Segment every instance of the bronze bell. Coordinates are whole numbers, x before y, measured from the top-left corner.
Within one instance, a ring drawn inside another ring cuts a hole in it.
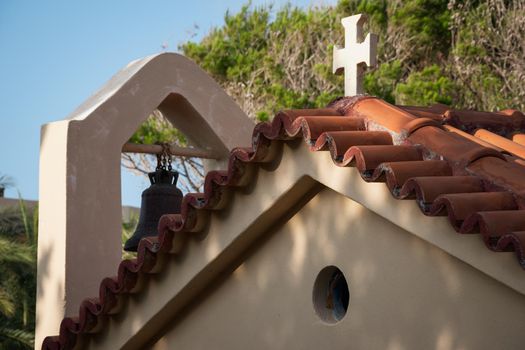
[[[164,167],[157,167],[157,170],[148,174],[151,183],[150,187],[143,191],[142,196],[139,220],[136,230],[131,238],[127,240],[124,246],[124,250],[136,252],[140,241],[143,237],[154,236],[158,234],[157,228],[160,217],[165,214],[176,214],[181,212],[182,192],[175,186],[179,175],[177,171],[172,171],[171,166],[167,169]]]

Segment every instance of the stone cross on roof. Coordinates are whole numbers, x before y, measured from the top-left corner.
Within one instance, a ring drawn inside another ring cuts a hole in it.
[[[376,34],[369,33],[363,41],[363,25],[367,22],[367,17],[362,14],[352,15],[341,19],[342,24],[345,29],[345,48],[334,45],[333,58],[333,73],[340,74],[344,71],[345,77],[345,96],[352,96],[364,93],[363,86],[363,77],[365,66],[376,66],[376,60],[377,42],[378,38]]]

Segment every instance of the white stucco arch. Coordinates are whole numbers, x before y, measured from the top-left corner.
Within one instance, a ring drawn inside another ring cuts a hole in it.
[[[64,120],[43,125],[41,133],[40,164],[40,212],[38,254],[38,274],[36,344],[40,344],[43,335],[56,333],[63,316],[76,314],[78,306],[85,295],[97,295],[99,282],[104,277],[112,275],[121,258],[121,225],[120,160],[122,146],[152,111],[158,108],[174,125],[187,135],[191,143],[217,155],[219,161],[210,161],[205,165],[220,169],[233,146],[250,146],[253,123],[219,85],[191,60],[176,53],[162,53],[131,62]]]

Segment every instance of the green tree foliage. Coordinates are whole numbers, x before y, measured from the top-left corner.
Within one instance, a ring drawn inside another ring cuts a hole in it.
[[[140,144],[146,144],[165,143],[176,142],[182,146],[187,146],[187,141],[184,135],[179,131],[171,126],[171,124],[165,118],[157,117],[154,113],[142,124],[134,135],[130,138],[129,142]]]
[[[376,96],[380,96],[389,103],[395,103],[396,97],[395,99],[396,86],[400,81],[403,74],[403,69],[399,60],[393,60],[393,61],[379,65],[379,67],[365,75],[364,80],[364,86],[366,91],[370,94]]]
[[[452,51],[449,57],[449,75],[453,77],[458,87],[458,92],[453,102],[463,107],[485,110],[512,108],[524,110],[525,106],[525,2],[516,0],[458,1],[454,0],[449,3],[452,14],[450,27],[453,39],[451,47]]]
[[[28,210],[21,199],[18,207],[9,207],[0,211],[0,277],[0,335],[0,349],[33,349],[35,319],[36,263],[37,209]]]
[[[425,64],[433,63],[442,59],[447,56],[450,46],[450,33],[449,28],[450,14],[447,7],[448,2],[440,0],[410,0],[406,1],[390,1],[387,9],[389,16],[389,20],[386,28],[396,33],[402,38],[400,42],[403,46],[394,49],[409,49],[410,55],[410,61],[406,64],[422,68]]]
[[[411,73],[406,80],[406,82],[402,82],[397,85],[395,91],[397,98],[397,102],[404,105],[418,105],[416,104],[428,105],[436,103],[451,104],[452,100],[451,97],[454,87],[450,79],[446,78],[441,71],[440,67],[435,64],[424,68],[422,71],[416,71]]]
[[[343,44],[343,29],[340,23],[340,18],[357,13],[366,13],[370,19],[369,29],[379,34],[378,67],[368,71],[365,77],[365,90],[392,103],[423,105],[438,103],[451,104],[458,108],[473,108],[489,110],[500,108],[524,108],[524,97],[519,80],[523,81],[523,58],[525,35],[525,5],[519,1],[489,0],[483,1],[405,0],[340,0],[336,6],[302,9],[289,5],[275,11],[271,6],[255,7],[247,4],[236,14],[226,13],[224,25],[214,29],[200,42],[187,42],[180,47],[184,54],[193,59],[213,76],[241,106],[250,115],[264,121],[283,108],[323,107],[335,97],[342,95],[342,79],[333,75],[331,66],[333,44]]]
[[[298,108],[321,107],[342,94],[342,78],[332,75],[332,60],[333,44],[343,44],[343,29],[340,23],[341,18],[356,13],[366,13],[371,20],[370,29],[379,34],[381,39],[379,46],[380,63],[377,69],[369,71],[364,81],[367,92],[381,97],[390,102],[395,103],[399,93],[396,86],[410,78],[410,85],[416,87],[418,78],[426,79],[425,65],[443,63],[450,49],[449,12],[446,1],[430,0],[390,1],[368,0],[342,0],[334,7],[320,7],[302,9],[289,5],[274,12],[271,7],[253,7],[246,4],[238,14],[226,14],[224,25],[211,31],[200,43],[189,42],[180,46],[184,54],[193,59],[219,81],[250,115],[260,120],[265,120],[282,108]],[[422,94],[413,90],[413,96],[409,89],[403,89],[403,100],[410,100],[417,104],[449,101],[451,97],[430,98],[442,92]],[[442,81],[447,79],[439,69],[432,71],[434,76],[439,73]],[[417,70],[421,70],[421,74],[411,74]],[[445,86],[450,86],[450,81],[444,81]]]
[[[332,43],[343,39],[341,33],[332,30],[336,21],[342,17],[333,11],[317,9],[304,10],[288,5],[273,14],[272,6],[256,7],[245,5],[238,14],[226,13],[224,25],[211,31],[200,43],[189,42],[182,45],[181,49],[185,55],[193,59],[213,76],[240,104],[245,111],[261,120],[267,119],[277,111],[284,108],[316,107],[323,105],[341,94],[342,79],[331,74],[331,61]]]

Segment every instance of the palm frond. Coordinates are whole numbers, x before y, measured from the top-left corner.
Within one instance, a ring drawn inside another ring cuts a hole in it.
[[[28,349],[33,349],[34,345],[34,335],[30,332],[24,330],[8,328],[4,327],[0,327],[0,339],[4,339],[13,341],[23,346]]]
[[[21,219],[21,215],[17,207],[9,206],[11,207],[2,208],[0,211],[0,235],[5,237],[14,238],[22,234],[23,234],[24,228],[23,223]]]
[[[7,317],[12,317],[15,313],[15,305],[13,301],[9,296],[4,290],[0,289],[0,314],[2,314],[6,316]]]
[[[32,216],[32,220],[33,220],[32,224],[33,230],[33,244],[34,242],[35,246],[38,241],[38,230],[39,212],[39,208],[38,204],[36,204],[33,209]]]
[[[34,251],[33,247],[23,244],[19,243],[0,237],[0,263],[20,263],[30,265],[32,266],[35,260]]]
[[[31,244],[33,244],[34,243],[33,238],[33,229],[32,225],[29,224],[29,219],[25,204],[23,200],[19,191],[18,190],[19,205],[22,221],[24,226],[24,230],[26,237],[27,241]]]

